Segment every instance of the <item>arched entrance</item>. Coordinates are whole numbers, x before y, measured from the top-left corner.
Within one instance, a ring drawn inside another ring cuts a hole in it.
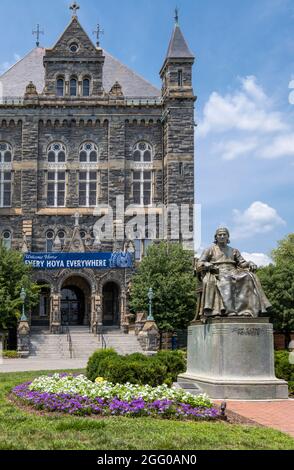
[[[89,323],[90,304],[91,294],[90,287],[85,279],[77,276],[74,276],[67,279],[63,284],[61,290],[61,324],[64,325],[74,326],[83,325],[88,325]]]
[[[119,288],[117,284],[113,282],[109,282],[104,285],[103,290],[103,326],[120,326],[120,313],[119,292]]]
[[[39,304],[32,309],[31,324],[32,326],[49,327],[50,321],[50,300],[51,290],[49,285],[42,281],[38,281],[37,284],[41,287],[40,292],[40,297]]]

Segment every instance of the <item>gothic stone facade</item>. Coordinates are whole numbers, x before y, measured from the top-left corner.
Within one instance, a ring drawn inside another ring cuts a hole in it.
[[[137,214],[144,214],[144,205],[149,204],[156,215],[162,210],[161,205],[186,203],[192,208],[194,201],[194,105],[195,99],[192,88],[192,68],[194,60],[177,24],[174,29],[165,61],[161,70],[162,90],[157,90],[106,53],[103,49],[94,46],[75,15],[53,49],[37,48],[0,78],[4,94],[0,106],[0,233],[5,243],[18,250],[35,252],[56,251],[110,251],[126,249],[125,240],[94,243],[93,226],[97,220],[92,206],[96,204],[115,207],[117,195],[124,195],[126,205],[137,204]],[[32,314],[32,324],[46,325],[57,332],[69,308],[72,323],[88,325],[116,325],[122,327],[128,323],[128,284],[132,274],[132,270],[34,270],[34,279],[43,285],[40,305]],[[122,230],[121,220],[114,220],[114,230]],[[151,149],[144,157],[144,148]],[[79,213],[78,223],[73,217]]]

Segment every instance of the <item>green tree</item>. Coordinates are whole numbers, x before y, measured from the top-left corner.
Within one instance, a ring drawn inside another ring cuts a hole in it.
[[[259,269],[258,274],[266,294],[272,305],[272,318],[275,330],[285,334],[285,348],[287,348],[291,340],[290,332],[294,330],[294,234],[290,234],[278,243],[278,247],[272,251],[272,257],[275,263],[263,268]]]
[[[154,244],[149,247],[147,255],[142,261],[135,276],[134,276],[131,287],[131,297],[130,302],[131,308],[134,312],[143,311],[148,312],[148,292],[149,288],[153,288],[154,295],[153,306],[154,317],[161,332],[177,329],[185,328],[193,318],[195,314],[196,295],[195,292],[195,279],[193,273],[193,253],[184,250],[180,244],[175,244],[162,242],[159,244]]]
[[[32,268],[24,264],[22,254],[16,251],[8,250],[0,244],[0,330],[6,330],[15,327],[21,315],[22,303],[20,296],[21,289],[24,288],[26,292],[26,297],[25,306],[27,313],[39,300],[39,293],[40,287],[32,281],[30,275]]]
[[[291,233],[282,240],[278,242],[278,247],[272,251],[271,255],[276,265],[286,265],[290,264],[294,265],[294,233]]]

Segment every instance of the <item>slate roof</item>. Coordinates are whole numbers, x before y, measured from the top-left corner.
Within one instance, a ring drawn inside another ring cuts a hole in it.
[[[166,57],[166,59],[171,58],[194,58],[194,56],[190,50],[185,40],[180,28],[178,24],[176,24],[174,28],[172,36],[169,45],[168,51]]]
[[[34,48],[34,49],[2,75],[0,78],[3,88],[3,96],[8,97],[22,97],[29,82],[31,81],[36,85],[38,93],[41,93],[44,87],[44,74],[45,70],[43,64],[43,59],[45,52],[45,48]],[[113,85],[117,81],[121,84],[123,92],[126,97],[159,97],[161,93],[158,89],[126,66],[121,63],[105,51],[103,51],[105,58],[105,62],[103,72],[103,86],[106,92],[109,92]]]

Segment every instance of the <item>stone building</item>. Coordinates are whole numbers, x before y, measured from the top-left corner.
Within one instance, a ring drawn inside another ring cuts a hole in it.
[[[192,68],[194,59],[176,22],[160,74],[162,81],[161,91],[119,62],[98,45],[93,44],[79,22],[75,7],[71,21],[54,46],[47,49],[38,46],[0,77],[0,222],[0,235],[5,246],[28,253],[88,253],[127,251],[135,251],[136,260],[140,260],[149,243],[157,236],[147,233],[136,233],[132,240],[126,240],[124,225],[135,215],[145,216],[146,208],[157,217],[168,204],[187,204],[191,212],[194,201],[194,106],[195,98],[192,87]],[[133,269],[60,269],[50,270],[34,269],[34,279],[42,285],[40,304],[32,313],[32,324],[58,329],[66,321],[73,325],[116,325],[122,327],[128,323],[128,286]],[[113,219],[114,234],[113,239],[98,240],[93,229],[98,217],[105,217],[109,207],[116,208],[117,196],[124,196],[124,208],[131,205],[137,209],[126,213],[126,220]],[[96,205],[106,209],[95,213]],[[190,216],[190,228],[194,222]]]

